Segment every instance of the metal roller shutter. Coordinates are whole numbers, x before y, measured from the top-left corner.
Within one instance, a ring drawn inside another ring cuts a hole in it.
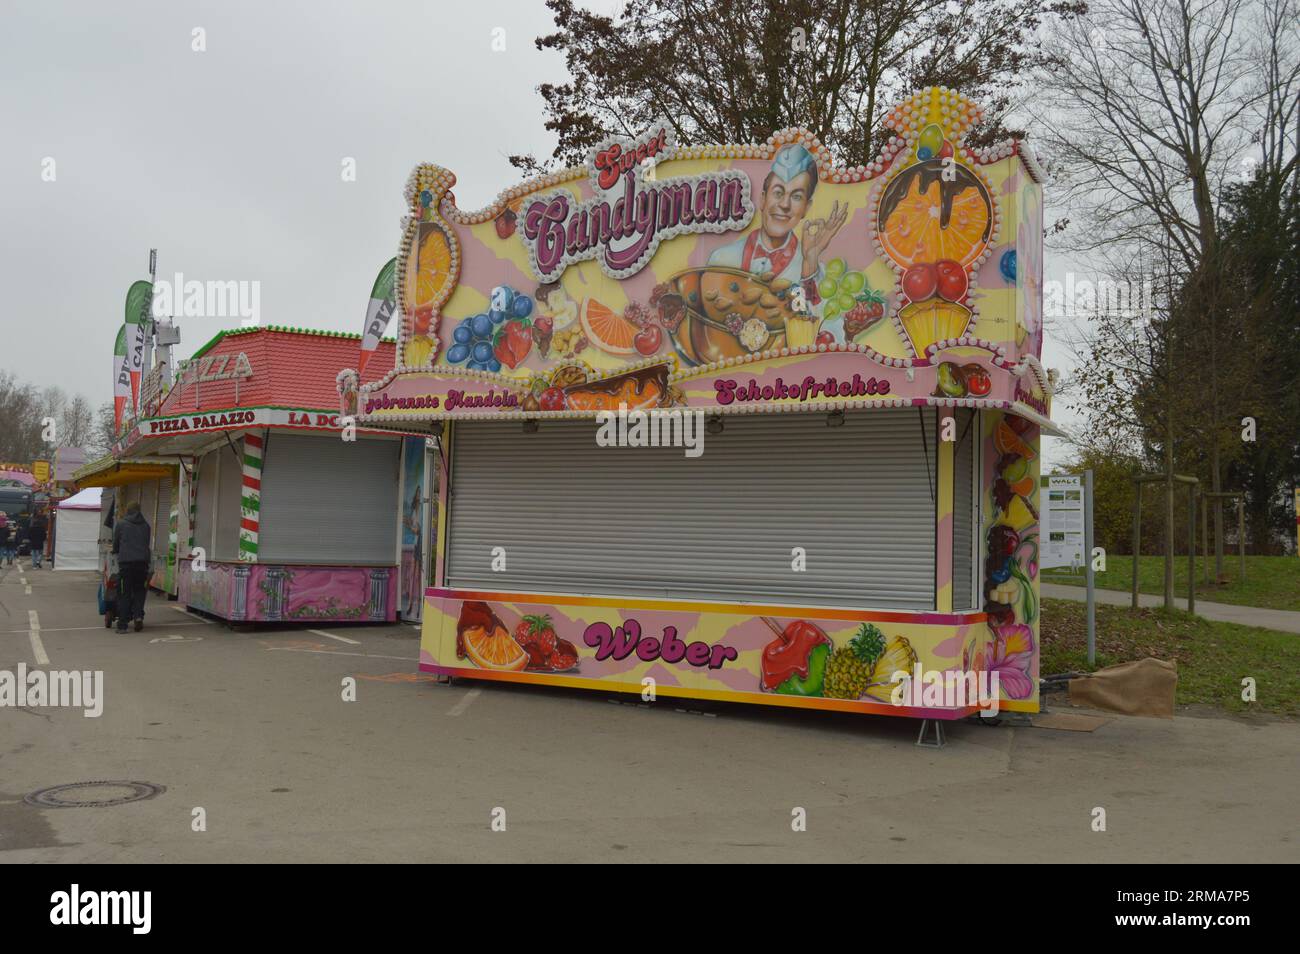
[[[702,456],[687,459],[682,448],[597,447],[595,421],[542,422],[536,433],[524,433],[519,423],[458,423],[453,434],[447,578],[452,587],[657,596],[732,601],[923,609],[934,606],[936,421],[933,410],[885,409],[846,415],[843,426],[829,427],[824,413],[727,416],[722,434],[706,434]],[[506,571],[492,572],[492,550],[506,547]],[[806,549],[806,571],[792,571],[793,547]]]
[[[336,436],[318,437],[272,432],[265,447],[262,481],[262,507],[259,540],[259,560],[263,562],[290,562],[394,565],[396,560],[398,505],[397,498],[400,440],[364,439],[347,443]]]
[[[213,559],[224,561],[239,561],[239,529],[242,516],[241,502],[242,494],[242,439],[235,439],[232,446],[223,446],[214,451],[217,456],[219,471],[215,520],[216,537],[212,554]]]
[[[194,511],[194,545],[203,549],[212,560],[212,530],[216,514],[217,460],[220,451],[209,451],[201,457],[195,467],[199,482],[195,489],[196,493]]]
[[[173,481],[170,478],[158,481],[157,501],[155,511],[152,517],[153,553],[160,556],[165,556],[168,550],[169,538],[169,522],[172,503]]]
[[[197,477],[194,537],[194,546],[204,549],[208,558],[213,558],[213,533],[215,510],[215,495],[220,451],[212,451],[202,456],[197,463],[196,468]]]
[[[954,449],[953,586],[953,610],[973,609],[975,590],[972,573],[976,563],[973,553],[975,517],[975,466],[977,457],[975,449],[979,436],[979,427],[975,413],[967,409],[958,409],[956,417],[958,442]]]

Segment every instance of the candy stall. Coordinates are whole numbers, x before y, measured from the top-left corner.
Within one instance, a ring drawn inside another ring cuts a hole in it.
[[[337,369],[356,359],[360,336],[272,327],[222,331],[177,368],[175,380],[152,415],[135,420],[114,450],[122,459],[171,463],[177,470],[171,520],[163,520],[162,496],[143,487],[141,498],[156,505],[155,541],[175,547],[175,593],[182,604],[233,622],[285,621],[338,623],[392,621],[398,617],[402,552],[399,499],[423,493],[418,487],[403,489],[401,430],[349,427],[338,411]],[[376,351],[376,361],[395,360],[390,340]]]
[[[515,185],[475,212],[456,206],[452,171],[420,164],[409,177],[397,275],[400,330],[393,366],[369,383],[347,369],[338,376],[343,407],[364,427],[425,432],[439,440],[432,584],[426,589],[419,669],[439,675],[941,719],[988,710],[1038,711],[1038,439],[1050,431],[1051,378],[1041,366],[1042,171],[1023,142],[973,149],[962,138],[983,113],[976,102],[935,87],[910,96],[887,115],[893,136],[870,164],[841,168],[810,132],[794,128],[752,145],[679,146],[667,121],[633,138],[613,136],[589,151],[586,164]]]

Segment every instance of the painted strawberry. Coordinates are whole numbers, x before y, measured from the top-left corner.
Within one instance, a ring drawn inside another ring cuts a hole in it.
[[[521,619],[515,629],[515,641],[527,649],[532,649],[536,648],[542,659],[549,659],[551,654],[555,651],[555,625],[551,623],[551,617],[533,614]],[[520,630],[524,630],[523,638],[520,638]]]
[[[856,298],[855,303],[844,315],[844,330],[846,340],[851,342],[855,337],[878,322],[884,315],[883,299],[878,292],[869,290]]]
[[[557,639],[554,653],[551,657],[551,666],[557,671],[563,671],[576,668],[578,661],[578,655],[576,647],[568,641],[563,639]]]
[[[563,390],[558,387],[549,387],[542,392],[538,399],[540,410],[545,411],[555,411],[567,409],[567,398]]]
[[[530,643],[538,648],[543,658],[549,657],[555,650],[557,638],[550,616],[534,614],[524,616],[519,625],[520,629],[527,626],[527,637]]]
[[[514,369],[525,360],[533,346],[533,336],[530,322],[525,319],[515,319],[506,323],[494,338],[493,353],[502,364]]]

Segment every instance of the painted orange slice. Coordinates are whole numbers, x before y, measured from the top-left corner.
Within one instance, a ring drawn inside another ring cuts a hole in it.
[[[447,237],[436,224],[426,223],[421,225],[416,255],[414,256],[413,281],[408,284],[408,306],[415,307],[431,304],[450,279],[451,269],[451,251]]]
[[[483,627],[472,626],[465,629],[462,635],[464,647],[469,658],[481,668],[505,671],[519,671],[525,668],[529,658],[527,653],[510,635],[505,628],[498,626],[489,635]]]
[[[638,327],[625,319],[607,306],[592,298],[583,299],[580,314],[581,324],[590,342],[608,353],[624,355],[635,352],[633,341],[639,331]]]
[[[918,166],[905,170],[886,186],[881,205],[881,220],[878,227],[879,237],[889,257],[904,267],[920,262],[933,263],[943,259],[953,260],[968,268],[985,249],[990,239],[991,204],[987,191],[975,174],[960,166],[957,181],[946,181],[926,168]]]
[[[999,453],[1015,453],[1028,460],[1032,460],[1037,456],[1034,452],[1004,420],[997,423],[994,432],[994,444]]]

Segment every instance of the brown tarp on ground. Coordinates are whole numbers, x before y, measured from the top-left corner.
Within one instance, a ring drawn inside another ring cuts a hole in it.
[[[1069,681],[1069,696],[1072,704],[1086,706],[1127,715],[1152,717],[1173,718],[1177,672],[1176,662],[1149,658],[1120,664],[1102,669],[1088,676]]]

